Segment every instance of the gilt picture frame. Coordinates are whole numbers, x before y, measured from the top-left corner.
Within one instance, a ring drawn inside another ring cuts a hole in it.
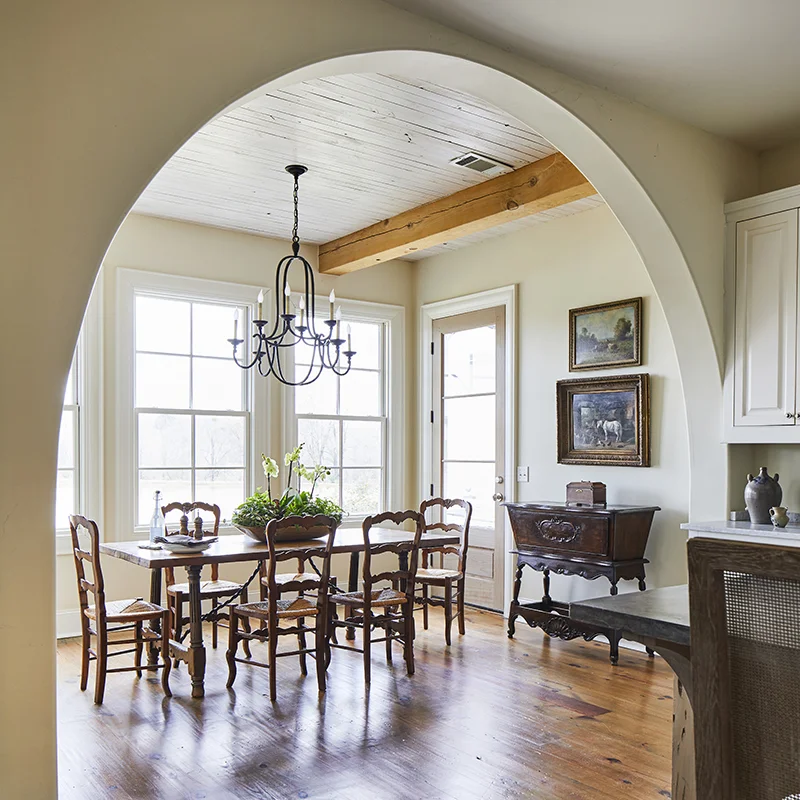
[[[650,429],[650,382],[648,373],[608,377],[571,379],[557,382],[557,432],[558,462],[565,464],[649,467],[651,456]]]
[[[570,371],[576,371],[642,365],[642,297],[637,297],[615,302],[570,309],[569,314],[569,325]]]

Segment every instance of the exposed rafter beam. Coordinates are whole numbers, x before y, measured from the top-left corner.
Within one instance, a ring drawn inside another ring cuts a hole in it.
[[[319,268],[321,273],[338,275],[355,271],[416,252],[567,203],[593,195],[597,192],[582,173],[561,152],[435,201],[420,206],[320,246],[319,251]]]

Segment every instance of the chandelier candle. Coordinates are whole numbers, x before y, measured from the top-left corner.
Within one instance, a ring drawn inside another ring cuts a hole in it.
[[[316,331],[314,272],[308,261],[299,254],[300,246],[298,231],[298,191],[299,177],[308,171],[303,165],[288,165],[285,170],[294,178],[293,200],[294,222],[292,234],[292,254],[281,259],[276,267],[275,286],[275,308],[271,328],[263,313],[264,292],[260,291],[257,300],[257,319],[253,321],[250,335],[253,356],[249,363],[246,349],[241,361],[237,348],[247,341],[247,329],[243,339],[238,338],[238,309],[234,322],[234,337],[228,340],[233,348],[233,360],[242,369],[256,368],[263,377],[271,375],[285,385],[294,386],[312,384],[326,368],[341,377],[350,371],[352,358],[356,353],[351,348],[349,332],[346,351],[340,348],[346,341],[340,338],[341,308],[334,309],[335,293],[330,291],[330,318],[323,321],[328,330],[324,333]],[[303,285],[298,304],[299,312],[299,325],[294,324],[297,317],[292,311],[289,270],[295,264],[302,268]],[[310,347],[310,352],[305,360],[308,366],[295,366],[296,362],[291,355],[291,347]],[[245,318],[244,329],[248,327]]]

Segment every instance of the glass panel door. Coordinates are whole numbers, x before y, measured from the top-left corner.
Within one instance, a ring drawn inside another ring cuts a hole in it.
[[[461,498],[469,501],[473,507],[467,563],[466,599],[469,604],[500,610],[503,602],[503,557],[504,441],[505,331],[503,306],[439,319],[434,324],[434,353],[432,434],[433,477],[432,494],[448,498]]]

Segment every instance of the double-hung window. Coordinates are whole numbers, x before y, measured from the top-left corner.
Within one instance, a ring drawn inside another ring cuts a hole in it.
[[[58,446],[55,522],[55,530],[60,533],[68,530],[68,516],[82,511],[82,475],[81,464],[82,456],[81,439],[82,413],[81,380],[78,348],[73,358],[67,381],[62,412]]]
[[[266,420],[254,422],[254,407],[260,403],[264,418],[266,405],[263,390],[255,391],[251,372],[240,369],[232,360],[231,338],[235,311],[244,321],[252,312],[253,287],[121,270],[121,284],[131,315],[125,314],[131,364],[129,373],[121,364],[123,376],[130,382],[120,390],[133,404],[126,416],[131,425],[128,448],[122,448],[121,523],[139,527],[147,525],[153,513],[155,492],[160,490],[162,503],[201,501],[219,504],[224,522],[230,520],[233,511],[252,490],[254,451],[265,446],[257,431],[265,431]]]
[[[326,369],[313,384],[294,389],[292,431],[295,437],[286,444],[290,447],[296,442],[304,444],[302,460],[306,465],[321,464],[331,467],[331,475],[317,487],[317,493],[338,503],[353,521],[402,503],[402,443],[397,440],[402,424],[402,352],[402,310],[392,306],[342,301],[341,337],[350,336],[353,350],[357,351],[349,374],[339,377]],[[301,345],[295,351],[295,374],[302,375],[307,368],[309,350]]]

